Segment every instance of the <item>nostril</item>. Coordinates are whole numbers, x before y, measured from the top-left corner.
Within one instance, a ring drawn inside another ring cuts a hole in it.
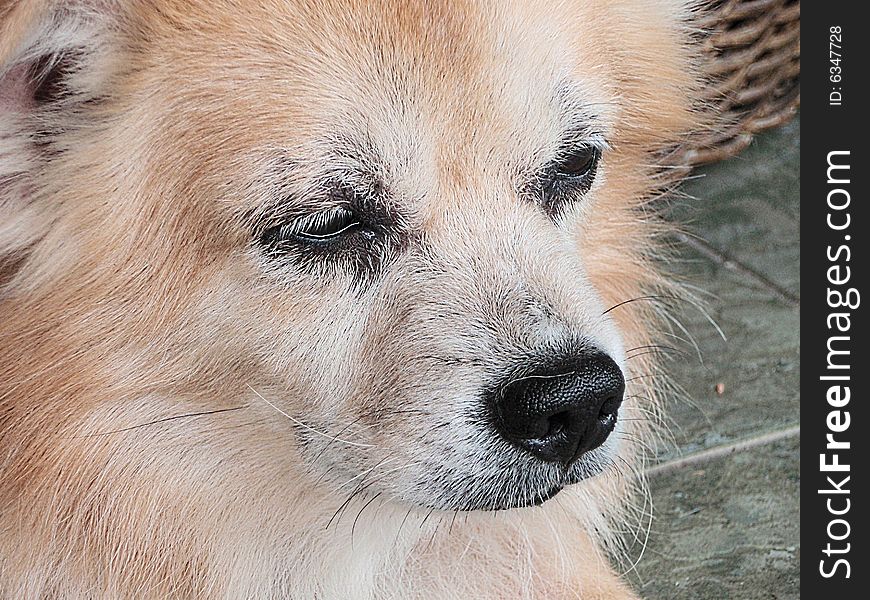
[[[600,420],[604,420],[614,418],[622,402],[622,393],[618,394],[613,394],[606,398],[599,411],[598,417]]]

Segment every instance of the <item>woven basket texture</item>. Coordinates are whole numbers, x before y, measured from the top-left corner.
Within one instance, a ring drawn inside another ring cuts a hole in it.
[[[718,120],[710,129],[689,138],[680,151],[679,163],[694,166],[720,160],[736,154],[748,145],[755,134],[765,129],[785,123],[795,115],[800,101],[800,0],[715,0],[699,22],[704,33],[705,73],[710,79],[702,97]]]

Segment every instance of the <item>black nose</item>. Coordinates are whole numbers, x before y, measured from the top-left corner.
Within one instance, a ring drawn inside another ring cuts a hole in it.
[[[496,425],[503,437],[543,460],[568,465],[584,453],[601,445],[614,428],[624,391],[624,378],[618,365],[606,354],[596,352],[583,355],[542,368],[504,385],[496,396],[494,409]]]

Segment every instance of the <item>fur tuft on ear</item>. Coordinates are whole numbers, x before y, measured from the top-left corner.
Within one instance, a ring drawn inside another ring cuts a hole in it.
[[[32,245],[43,235],[50,223],[51,207],[43,206],[39,197],[38,172],[59,150],[56,143],[60,136],[76,128],[81,106],[98,98],[100,94],[100,82],[106,71],[97,67],[105,55],[107,23],[111,15],[110,2],[97,0],[21,0],[0,3],[0,288],[9,281]]]

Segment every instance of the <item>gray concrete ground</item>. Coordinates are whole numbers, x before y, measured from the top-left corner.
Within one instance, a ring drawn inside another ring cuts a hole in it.
[[[696,340],[703,362],[699,361],[690,344],[680,344],[682,353],[669,362],[670,371],[687,393],[688,401],[677,401],[669,408],[674,444],[660,448],[658,464],[649,469],[655,516],[642,560],[629,576],[644,598],[666,600],[695,599],[790,599],[799,597],[799,263],[799,119],[759,137],[751,147],[733,159],[701,169],[684,190],[694,198],[677,201],[671,209],[674,218],[688,224],[684,247],[677,271],[701,289],[709,313],[728,338],[725,342],[699,311],[686,307],[679,318]]]

